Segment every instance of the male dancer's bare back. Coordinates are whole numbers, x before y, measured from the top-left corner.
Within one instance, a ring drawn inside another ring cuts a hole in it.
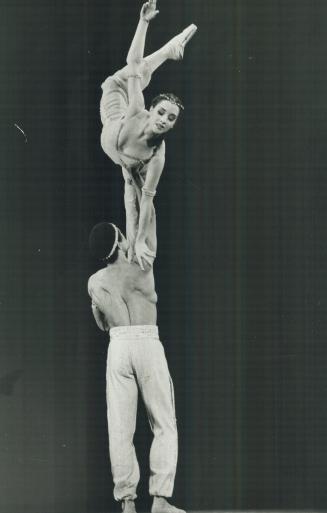
[[[129,263],[125,257],[116,262],[99,271],[90,277],[88,286],[89,292],[92,298],[92,305],[95,315],[101,314],[101,329],[107,331],[111,328],[118,326],[145,325],[156,325],[157,319],[157,310],[156,308],[157,298],[152,267],[144,271],[135,263]]]
[[[186,513],[168,503],[167,498],[172,496],[176,471],[178,447],[173,385],[168,368],[163,346],[159,340],[156,305],[157,301],[152,265],[147,265],[143,271],[137,263],[129,263],[127,257],[128,243],[117,227],[108,223],[101,223],[92,230],[93,234],[91,248],[99,246],[104,254],[97,253],[98,258],[106,258],[107,266],[90,277],[88,284],[89,295],[92,299],[92,311],[99,328],[110,333],[107,364],[107,407],[110,457],[114,485],[114,496],[116,500],[121,501],[124,513],[135,513],[134,501],[140,474],[133,441],[136,423],[138,393],[140,393],[145,404],[151,429],[154,436],[150,454],[150,469],[149,492],[153,498],[152,513]],[[103,244],[103,239],[108,240],[108,245]]]

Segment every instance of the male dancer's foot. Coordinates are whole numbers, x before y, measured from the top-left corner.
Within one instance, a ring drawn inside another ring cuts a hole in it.
[[[187,513],[183,510],[178,508],[168,503],[166,499],[167,498],[155,496],[153,499],[153,504],[151,509],[151,513]]]
[[[135,504],[133,500],[123,500],[122,503],[122,512],[125,513],[136,513]]]
[[[164,47],[167,52],[167,58],[174,60],[180,60],[183,58],[185,46],[190,40],[193,36],[197,30],[197,25],[191,24],[182,32],[170,40]]]

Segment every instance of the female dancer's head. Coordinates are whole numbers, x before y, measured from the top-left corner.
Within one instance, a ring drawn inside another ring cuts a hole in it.
[[[173,128],[180,113],[184,108],[180,99],[172,93],[166,93],[156,96],[152,101],[150,111],[150,125],[154,134],[160,138],[170,130]]]

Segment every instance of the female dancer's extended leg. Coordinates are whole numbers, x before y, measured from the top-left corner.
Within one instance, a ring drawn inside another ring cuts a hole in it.
[[[141,83],[142,91],[146,88],[150,81],[152,73],[158,68],[167,60],[182,60],[185,48],[185,47],[197,30],[197,25],[191,24],[181,33],[174,37],[158,50],[142,59],[142,63],[140,65],[139,72],[142,76]],[[124,80],[128,80],[129,70],[129,65],[127,65],[119,72]]]
[[[159,67],[168,59],[176,60],[180,60],[183,58],[184,50],[186,45],[194,35],[197,29],[196,25],[192,24],[182,32],[170,40],[165,45],[155,52],[144,58],[152,73]]]

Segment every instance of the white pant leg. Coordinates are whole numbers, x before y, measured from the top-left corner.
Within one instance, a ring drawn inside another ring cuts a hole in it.
[[[136,490],[140,475],[133,440],[136,424],[137,402],[138,390],[130,363],[130,340],[110,341],[108,352],[107,367],[107,409],[109,436],[109,444],[111,465],[114,484],[114,496],[116,500],[128,499],[132,499],[136,498]]]
[[[155,495],[167,497],[172,497],[177,462],[178,444],[173,385],[169,372],[163,346],[158,339],[146,339],[135,341],[135,354],[133,358],[139,386],[148,414],[149,420],[154,437],[150,453],[150,467],[151,473],[149,487],[150,495]]]

